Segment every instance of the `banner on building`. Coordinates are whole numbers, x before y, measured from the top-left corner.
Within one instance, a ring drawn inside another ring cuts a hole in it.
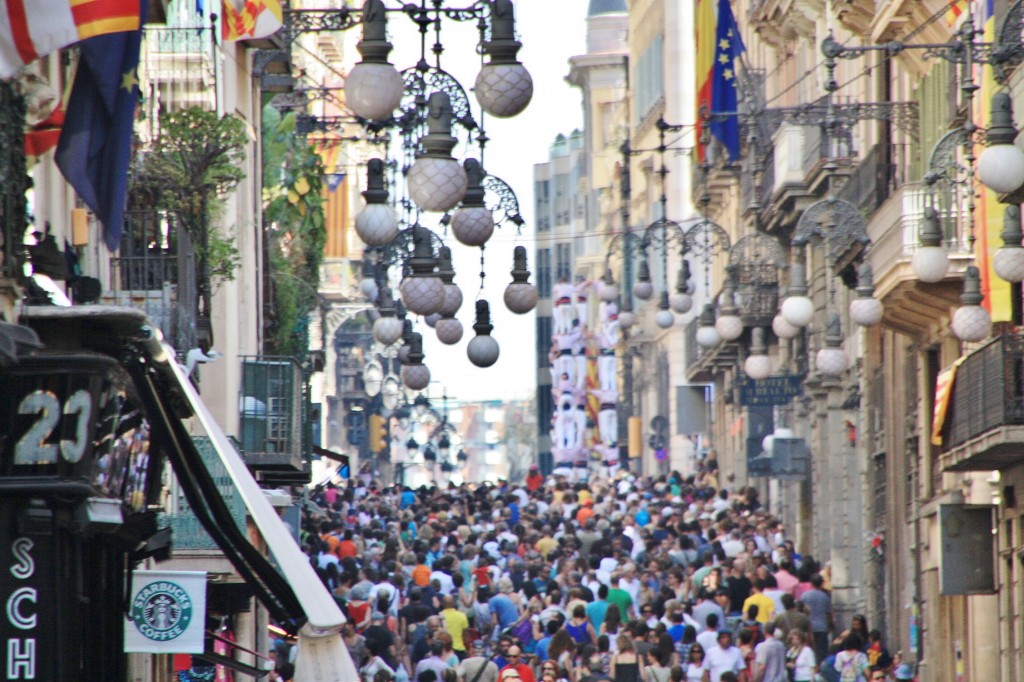
[[[942,432],[947,414],[957,370],[966,358],[962,357],[940,372],[936,380],[931,441],[932,445],[943,445]]]
[[[129,617],[125,625],[124,651],[146,653],[203,653],[206,612],[206,571],[148,571],[138,570],[133,572]]]

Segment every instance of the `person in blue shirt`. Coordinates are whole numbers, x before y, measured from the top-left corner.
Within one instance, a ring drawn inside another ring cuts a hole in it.
[[[409,487],[405,487],[401,495],[400,508],[405,509],[416,503],[416,495]]]
[[[561,625],[559,620],[553,619],[546,624],[545,629],[545,635],[536,644],[534,652],[538,660],[543,662],[548,659],[548,648],[552,639],[554,634],[560,629]]]
[[[588,618],[594,628],[595,632],[599,632],[602,624],[604,623],[609,604],[607,600],[609,587],[602,583],[598,588],[596,600],[587,605],[586,609]]]
[[[441,547],[440,538],[435,538],[430,541],[429,549],[426,555],[426,565],[431,568],[433,568],[434,563],[444,555]]]

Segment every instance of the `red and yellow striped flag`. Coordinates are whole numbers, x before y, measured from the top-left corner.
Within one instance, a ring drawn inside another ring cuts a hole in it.
[[[325,139],[317,144],[317,151],[321,158],[325,171],[322,189],[326,237],[324,252],[326,258],[345,258],[349,256],[348,239],[349,193],[346,173],[338,169],[338,162],[340,155],[340,141],[335,139]]]
[[[704,161],[705,147],[701,141],[704,125],[703,114],[712,110],[712,86],[716,44],[717,16],[715,0],[697,0],[696,9],[696,55],[697,123],[698,157],[700,161]]]
[[[283,26],[283,12],[280,0],[222,0],[222,40],[231,41],[265,38],[278,31]]]
[[[0,0],[0,78],[9,78],[15,75],[27,64],[59,49],[97,35],[138,30],[140,26],[139,4],[120,0]]]
[[[969,0],[954,0],[947,6],[946,17],[947,28],[951,28],[957,24],[961,16],[966,13]]]

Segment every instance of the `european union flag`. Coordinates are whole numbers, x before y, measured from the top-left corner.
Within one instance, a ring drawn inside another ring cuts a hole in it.
[[[138,69],[142,28],[145,21],[146,0],[132,0],[140,13],[140,28],[136,31],[114,33],[95,36],[80,43],[80,61],[67,108],[66,120],[57,148],[55,160],[63,175],[103,225],[105,241],[110,250],[117,250],[123,229],[129,166],[132,150],[134,109],[139,96]]]
[[[740,156],[740,137],[738,116],[736,114],[738,101],[736,60],[745,50],[730,4],[730,0],[718,0],[718,11],[716,37],[716,45],[711,88],[711,107],[712,119],[710,125],[711,134],[721,142],[728,151],[730,160],[735,161]],[[716,117],[719,113],[728,115]]]

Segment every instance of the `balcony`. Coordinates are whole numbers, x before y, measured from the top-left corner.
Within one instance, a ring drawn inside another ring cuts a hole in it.
[[[309,472],[303,450],[302,424],[303,404],[303,380],[300,368],[294,358],[270,356],[242,357],[242,393],[240,407],[241,449],[244,460],[260,479],[272,474],[289,474]]]
[[[739,346],[737,342],[728,342],[720,341],[715,347],[706,349],[699,346],[696,341],[696,333],[701,321],[697,316],[686,326],[686,358],[687,364],[686,373],[688,382],[706,382],[713,381],[715,376],[728,369],[736,368],[739,359]]]
[[[762,181],[762,221],[765,231],[771,233],[783,230],[795,224],[803,210],[825,195],[831,183],[838,187],[853,170],[853,152],[843,138],[828,138],[820,127],[795,123],[782,123],[773,135],[773,150]]]
[[[885,325],[911,335],[921,334],[946,323],[952,309],[959,304],[964,269],[972,260],[967,240],[968,230],[966,212],[955,196],[933,194],[933,190],[922,183],[908,183],[899,187],[871,216],[867,228],[872,243],[868,256],[874,272],[877,298],[885,304]],[[911,260],[918,244],[918,234],[927,205],[936,206],[944,234],[944,245],[950,258],[950,272],[942,282],[931,284],[919,282],[911,266]]]
[[[176,481],[172,486],[166,512],[160,515],[160,527],[169,526],[173,532],[173,545],[175,552],[183,550],[204,551],[222,554],[218,546],[205,530],[186,501]],[[246,521],[246,508],[227,471],[208,438],[195,438],[194,442],[203,462],[203,466],[209,471],[238,529],[244,533]]]
[[[145,41],[140,63],[140,74],[143,79],[152,83],[163,111],[176,111],[193,106],[213,108],[216,89],[216,78],[213,59],[215,43],[210,27],[158,27],[146,26]]]
[[[940,456],[940,467],[946,471],[988,471],[1001,469],[1020,462],[1024,448],[1024,335],[1004,335],[994,339],[967,357],[957,371],[945,423],[943,451]]]

